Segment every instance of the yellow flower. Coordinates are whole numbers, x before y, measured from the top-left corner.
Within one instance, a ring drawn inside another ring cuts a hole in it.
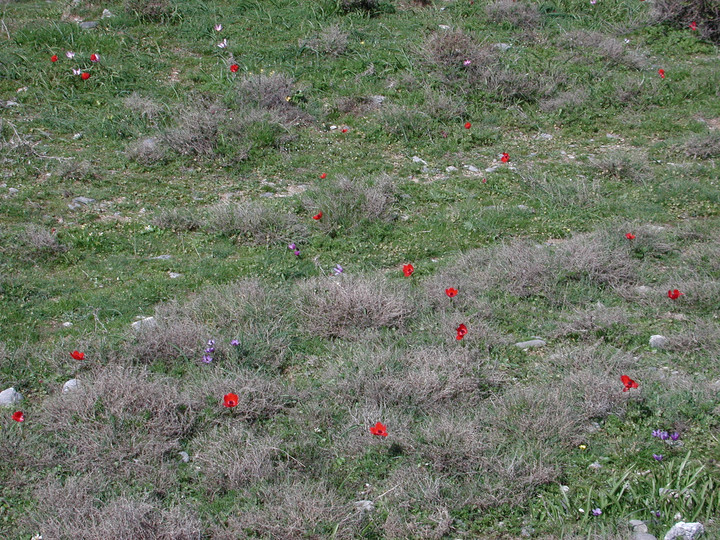
[[[288,102],[292,99],[291,98],[290,96],[286,96],[285,100]]]
[[[582,445],[579,445],[579,449],[584,450],[588,447],[584,444],[580,444]]]

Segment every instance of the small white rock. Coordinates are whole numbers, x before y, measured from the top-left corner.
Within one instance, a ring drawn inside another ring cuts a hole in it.
[[[413,155],[412,160],[414,163],[422,163],[422,164],[427,166],[428,164],[427,162],[418,156],[414,156]]]
[[[184,463],[188,463],[190,459],[188,452],[182,451],[178,453],[181,459]]]
[[[73,138],[74,140],[78,140],[82,139],[83,135],[83,133],[77,133],[73,135]]]
[[[530,340],[516,343],[515,346],[520,348],[524,350],[531,348],[537,348],[544,347],[546,344],[545,340],[539,339]]]
[[[19,402],[23,399],[23,396],[12,387],[0,392],[0,406],[12,405]]]
[[[473,173],[477,173],[481,171],[474,166],[470,165],[465,165],[464,168]]]
[[[154,317],[150,316],[151,317],[146,317],[139,320],[131,324],[133,330],[138,331],[142,329],[155,327],[157,323]]]
[[[180,273],[172,272],[168,272],[169,277],[172,279],[176,279],[182,276],[182,274]]]
[[[458,171],[458,168],[454,166],[450,166],[446,167],[446,172],[449,172],[447,173]]]
[[[372,512],[375,508],[374,502],[369,500],[361,500],[355,502],[354,505],[357,511],[361,513],[367,513]]]
[[[16,194],[20,191],[16,188],[11,187],[11,188],[8,189],[8,193],[11,194]]]
[[[512,45],[505,43],[498,43],[494,45],[495,47],[503,52],[507,51],[508,50],[512,47]]]
[[[667,341],[667,337],[660,335],[652,335],[649,340],[650,347],[657,349],[663,349]]]
[[[704,526],[698,522],[687,522],[680,521],[673,526],[664,537],[665,540],[683,539],[690,540],[698,537],[704,533]]]
[[[68,321],[67,322],[63,322],[62,326],[68,328],[73,326],[73,323]]]
[[[104,19],[114,17],[114,15],[110,10],[106,9],[104,9],[101,16],[101,19]]]
[[[498,169],[498,166],[492,166],[487,168],[486,167],[485,172],[491,173],[494,172]]]
[[[62,393],[68,393],[76,390],[79,386],[79,381],[76,379],[70,379],[64,383],[62,390]]]
[[[450,28],[450,26],[449,25],[445,25],[441,24],[442,25],[438,25],[440,29],[445,30],[449,30]]]

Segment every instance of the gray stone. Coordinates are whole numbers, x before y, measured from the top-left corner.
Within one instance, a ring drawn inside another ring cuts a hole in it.
[[[386,98],[385,96],[381,95],[374,95],[369,97],[369,99],[374,105],[378,107],[382,105]]]
[[[0,107],[4,108],[8,108],[19,105],[19,103],[11,100],[5,101],[0,100]]]
[[[87,205],[92,203],[96,200],[88,197],[80,196],[82,197],[76,197],[73,199],[73,203],[78,204]]]
[[[634,527],[634,532],[637,533],[648,533],[648,527],[644,523]]]
[[[465,165],[464,168],[473,173],[479,173],[480,171],[475,166],[469,165]]]
[[[640,525],[644,525],[645,524],[644,521],[635,519],[629,521],[629,525],[632,527],[636,527]]]
[[[451,29],[449,25],[445,25],[441,24],[442,25],[438,25],[440,29],[447,30]]]
[[[446,168],[446,172],[453,172],[458,171],[458,168],[454,166],[449,166],[447,167]]]
[[[88,21],[80,23],[80,28],[84,30],[88,30],[93,29],[97,27],[99,23],[96,21]]]
[[[546,344],[545,340],[539,339],[530,340],[516,343],[515,346],[525,350],[531,348],[537,348],[544,347]]]
[[[68,321],[64,322],[63,322],[62,326],[68,328],[73,326],[73,323]]]
[[[190,459],[188,452],[182,451],[178,453],[181,459],[184,463],[188,463]]]
[[[161,255],[149,258],[152,260],[168,260],[172,259],[172,255],[166,254],[162,255]]]
[[[11,194],[17,194],[19,191],[19,189],[11,187],[11,188],[8,189],[8,193]]]
[[[141,319],[133,323],[132,323],[131,327],[136,331],[140,330],[154,327],[157,323],[154,317],[150,316],[150,317],[141,318]]]
[[[75,391],[79,386],[79,381],[76,379],[70,379],[64,383],[62,390],[62,393],[67,393]]]
[[[649,340],[650,347],[657,349],[663,349],[667,342],[667,337],[660,335],[652,335]]]
[[[354,505],[357,511],[361,513],[367,513],[371,512],[375,509],[375,505],[373,501],[366,500],[355,501]]]
[[[78,140],[82,139],[83,135],[83,133],[77,133],[73,135],[73,138],[74,140]]]
[[[673,540],[678,538],[683,539],[695,539],[705,532],[702,523],[696,522],[690,522],[688,523],[681,521],[673,526],[665,535],[664,540]]]
[[[23,396],[12,387],[0,392],[0,406],[12,405],[19,402],[23,399]]]
[[[553,135],[546,133],[541,133],[535,137],[536,139],[545,140],[551,140],[553,139]]]
[[[414,156],[413,155],[412,160],[414,163],[422,163],[422,164],[427,166],[428,165],[427,162],[418,156]]]
[[[114,17],[114,15],[110,10],[106,9],[104,9],[101,16],[101,19],[104,19]]]
[[[491,173],[494,172],[498,169],[498,166],[492,166],[487,168],[486,167],[485,172]]]
[[[497,43],[493,45],[495,46],[494,47],[504,52],[512,48],[512,45],[505,43]]]
[[[639,286],[635,288],[635,291],[640,294],[647,294],[653,291],[652,290],[650,287],[646,286],[642,285],[644,286]]]
[[[175,279],[180,277],[183,275],[180,273],[172,272],[168,272],[168,274],[171,279]]]
[[[647,533],[642,532],[638,532],[634,534],[633,540],[657,540],[657,539],[654,535]]]

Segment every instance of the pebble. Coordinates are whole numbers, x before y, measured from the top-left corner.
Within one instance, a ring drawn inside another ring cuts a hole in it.
[[[657,349],[663,349],[667,342],[667,337],[660,335],[652,335],[649,340],[650,347]]]
[[[650,287],[646,286],[642,285],[644,286],[639,286],[635,288],[635,291],[640,294],[647,294],[651,292],[652,290]]]
[[[81,29],[86,30],[93,29],[97,27],[99,23],[96,21],[85,21],[87,22],[83,22],[79,25]]]
[[[12,387],[0,392],[0,406],[11,405],[20,402],[24,397]]]
[[[638,532],[634,534],[633,540],[657,540],[657,538],[653,535],[648,533]]]
[[[136,331],[140,330],[144,328],[151,328],[157,325],[156,321],[154,317],[150,316],[151,317],[145,317],[133,323],[132,323],[131,327]]]
[[[438,25],[440,29],[445,30],[449,30],[450,28],[450,26],[449,25],[445,25],[441,24],[442,25]]]
[[[170,260],[172,257],[172,255],[166,254],[162,255],[161,255],[149,258],[152,260]]]
[[[505,43],[497,43],[493,46],[498,49],[504,52],[512,48],[512,45]]]
[[[546,133],[541,133],[535,137],[536,139],[545,140],[551,140],[553,139],[553,135]]]
[[[182,451],[178,453],[181,459],[184,463],[188,463],[190,459],[188,452]]]
[[[498,166],[492,166],[487,168],[486,167],[485,172],[491,173],[494,172],[498,169]]]
[[[62,326],[68,328],[73,326],[73,323],[68,321],[62,323]]]
[[[8,193],[11,194],[16,194],[20,191],[16,188],[12,188],[12,187],[8,189]]]
[[[428,164],[427,162],[418,156],[414,156],[413,155],[412,160],[414,163],[422,163],[422,164],[427,166]]]
[[[80,196],[82,197],[76,197],[73,199],[73,203],[85,205],[91,204],[92,203],[96,200],[88,197]]]
[[[524,350],[531,348],[538,348],[543,347],[547,344],[544,340],[540,339],[534,339],[526,341],[515,343],[515,346],[520,348]]]
[[[465,165],[464,168],[471,172],[475,173],[479,173],[480,171],[475,166],[469,165]]]
[[[70,379],[64,383],[62,390],[62,393],[68,393],[76,390],[79,386],[79,381],[76,379]]]
[[[355,501],[354,505],[357,511],[361,513],[367,513],[371,512],[375,509],[375,505],[373,501],[366,500]]]
[[[694,539],[704,533],[704,526],[698,522],[687,522],[680,521],[673,526],[665,535],[664,540],[684,539],[689,540]]]
[[[168,274],[171,279],[175,279],[180,277],[183,275],[180,273],[172,272],[168,272]]]
[[[101,16],[101,19],[104,19],[114,17],[114,15],[110,10],[106,9],[104,9]]]
[[[445,169],[447,173],[452,172],[458,171],[458,168],[454,166],[449,166]]]
[[[18,104],[20,103],[10,100],[6,101],[0,101],[0,107],[7,108],[20,105]]]
[[[73,139],[75,140],[79,140],[83,137],[83,133],[77,133],[73,135]]]

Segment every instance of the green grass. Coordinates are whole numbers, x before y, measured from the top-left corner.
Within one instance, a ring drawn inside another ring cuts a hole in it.
[[[692,158],[689,143],[720,128],[718,47],[690,31],[652,23],[649,3],[614,0],[517,3],[518,9],[538,9],[539,24],[527,29],[511,14],[498,24],[486,14],[487,1],[381,2],[376,12],[345,11],[335,0],[171,2],[159,23],[137,17],[120,3],[11,2],[0,5],[0,99],[16,101],[0,118],[0,390],[13,386],[24,395],[25,423],[14,423],[7,408],[0,423],[1,476],[0,529],[8,538],[57,537],[203,537],[511,538],[521,534],[609,538],[627,533],[627,520],[642,518],[657,537],[681,517],[706,523],[720,512],[717,380],[720,201],[716,157]],[[118,364],[130,370],[148,403],[134,403],[130,385],[97,411],[75,394],[60,395],[61,384],[74,376],[91,388],[104,388]],[[264,220],[222,225],[217,203],[254,203]],[[333,26],[347,38],[336,56],[311,45]],[[228,391],[254,397],[233,412],[218,405]],[[670,446],[649,435],[654,428],[680,432],[683,446]],[[211,466],[237,447],[243,450],[224,477]],[[134,333],[130,323],[155,314],[160,330]],[[134,157],[129,149],[151,137],[161,152]],[[521,351],[512,344],[538,336],[548,340],[543,349]],[[456,57],[431,52],[433,35],[447,40]],[[647,343],[653,333],[670,337],[670,349],[653,351]],[[388,439],[373,438],[366,428],[380,420],[388,425]],[[217,341],[214,363],[201,363],[208,338]],[[325,337],[322,317],[340,325],[340,337]],[[639,390],[622,393],[622,373],[640,382]],[[100,21],[98,28],[82,31],[72,17]],[[363,516],[352,503],[373,500],[376,510]],[[460,322],[471,330],[463,341],[454,340]],[[84,364],[68,357],[75,348],[87,352]],[[71,209],[68,205],[82,195],[96,201]],[[686,294],[673,303],[665,294],[676,287]],[[241,429],[244,446],[222,433]],[[192,517],[173,522],[175,505]],[[450,301],[442,292],[451,285],[461,293]],[[402,264],[415,265],[412,278],[402,277]],[[397,318],[377,312],[403,306]],[[189,465],[176,457],[179,450],[190,452]],[[338,263],[346,276],[329,278]],[[71,69],[92,74],[84,82]],[[104,7],[116,16],[100,20]]]

